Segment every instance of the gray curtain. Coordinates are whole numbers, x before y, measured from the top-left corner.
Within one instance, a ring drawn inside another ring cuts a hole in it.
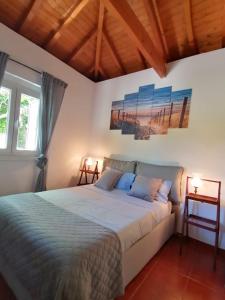
[[[40,169],[36,184],[35,191],[38,192],[46,190],[46,183],[47,163],[48,161],[47,156],[47,152],[49,144],[60,109],[63,99],[65,91],[67,84],[60,80],[47,73],[42,73],[41,92],[40,122],[39,142],[39,146],[40,156],[38,157],[37,164],[38,168]]]
[[[9,57],[9,55],[5,53],[0,51],[0,88],[3,80],[3,79],[6,67],[7,62]]]

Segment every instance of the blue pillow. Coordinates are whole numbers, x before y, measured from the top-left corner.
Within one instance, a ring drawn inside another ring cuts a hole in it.
[[[115,188],[122,190],[128,191],[130,190],[133,183],[136,175],[132,173],[127,172],[123,174],[120,178]]]

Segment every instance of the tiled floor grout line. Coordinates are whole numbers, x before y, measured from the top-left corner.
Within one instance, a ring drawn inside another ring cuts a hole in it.
[[[134,299],[135,296],[139,289],[143,284],[147,278],[148,277],[159,262],[159,258],[154,264],[151,269],[151,271],[147,274],[146,275],[138,286],[135,290],[133,294],[132,292],[131,298],[130,296],[128,300],[130,300]],[[191,278],[190,276],[183,274],[180,273],[176,271],[173,271],[178,275],[186,278],[186,282],[182,293],[181,300],[183,299],[183,295],[185,292],[187,288],[189,282]]]
[[[217,289],[212,287],[213,286],[209,286],[203,283],[203,281],[199,281],[199,280],[192,277],[189,277],[189,280],[191,280],[196,283],[202,286],[203,287],[205,287],[215,292],[217,291]],[[224,287],[224,291],[225,293],[225,289]]]
[[[187,278],[184,289],[183,290],[181,297],[181,300],[183,300],[185,294],[187,290],[188,284],[190,280],[188,277]]]
[[[150,270],[149,271],[151,272],[149,272],[145,275],[143,279],[136,289],[134,291],[129,299],[130,300],[132,300],[139,289],[143,284],[147,278],[151,273],[159,261],[159,259],[156,259],[156,260]]]
[[[209,286],[205,284],[204,285],[204,281],[200,281],[200,280],[192,276],[195,276],[193,275],[192,275],[193,269],[193,265],[192,265],[189,272],[188,273],[187,277],[188,277],[190,282],[190,280],[202,286],[203,287],[205,287],[215,292],[218,290],[215,287]],[[197,243],[194,248],[194,250],[197,250]],[[224,280],[225,282],[225,277]],[[224,290],[225,292],[225,289]]]

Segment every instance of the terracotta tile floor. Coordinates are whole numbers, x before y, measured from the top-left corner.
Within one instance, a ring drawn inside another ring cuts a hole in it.
[[[219,251],[217,262],[217,270],[214,272],[212,267],[213,263],[213,248],[205,244],[190,239],[185,243],[182,256],[179,255],[179,239],[173,236],[149,263],[145,267],[141,272],[129,285],[124,296],[116,300],[225,300],[225,251]],[[3,280],[0,276],[0,300],[16,300]]]

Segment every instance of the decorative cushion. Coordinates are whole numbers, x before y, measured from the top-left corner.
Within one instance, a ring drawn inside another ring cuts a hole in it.
[[[104,158],[103,167],[103,171],[108,167],[110,168],[119,170],[124,173],[127,172],[134,173],[135,169],[136,163],[135,161],[125,161],[119,160],[108,158]]]
[[[172,181],[168,180],[164,180],[157,194],[157,200],[161,202],[167,203],[168,201],[168,196],[172,186]]]
[[[137,162],[136,171],[135,170],[136,175],[140,175],[152,178],[154,177],[158,178],[162,178],[164,180],[168,180],[172,181],[172,185],[171,190],[168,196],[169,200],[175,203],[177,203],[181,202],[181,187],[182,175],[184,170],[182,167],[172,166],[166,166],[156,165],[139,162]]]
[[[127,172],[122,175],[117,183],[116,188],[122,190],[128,191],[130,190],[135,178],[135,175],[136,174]]]
[[[121,177],[123,173],[121,171],[108,168],[106,168],[99,179],[96,181],[95,186],[104,190],[108,190],[106,191],[112,190],[118,181],[120,177]]]
[[[159,190],[162,183],[162,179],[158,178],[151,178],[143,176],[137,175],[131,189],[129,193],[128,191],[128,195],[143,199],[143,200],[152,201],[156,200],[156,197],[157,193]]]

